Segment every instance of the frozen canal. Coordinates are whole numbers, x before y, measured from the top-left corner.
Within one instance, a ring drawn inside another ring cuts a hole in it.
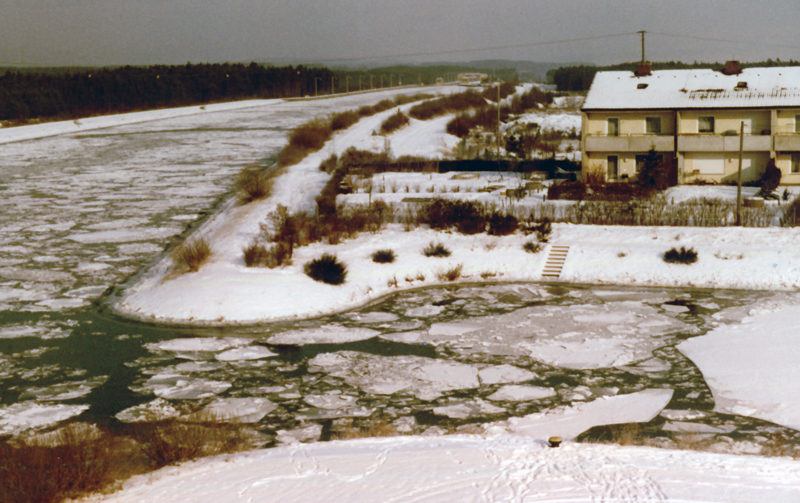
[[[691,291],[538,285],[459,286],[402,293],[371,306],[321,319],[242,329],[189,329],[154,326],[117,318],[102,308],[101,295],[158,257],[167,246],[227,195],[233,175],[249,164],[269,165],[291,128],[317,115],[373,103],[384,95],[367,95],[330,100],[280,104],[120,127],[0,146],[0,391],[0,436],[71,417],[102,422],[148,420],[205,408],[255,424],[271,438],[324,438],[366,417],[380,418],[401,431],[420,433],[448,428],[470,431],[476,423],[497,422],[607,397],[655,389],[674,391],[666,410],[647,425],[649,434],[680,433],[714,435],[735,442],[757,442],[774,434],[794,438],[796,432],[763,421],[711,412],[715,403],[697,368],[674,345],[724,323],[739,323],[751,305],[771,296],[766,293]]]

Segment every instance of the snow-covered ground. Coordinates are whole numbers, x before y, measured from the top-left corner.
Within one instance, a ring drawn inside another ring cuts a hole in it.
[[[566,443],[559,448],[549,448],[541,441],[513,436],[478,437],[462,435],[438,438],[408,437],[338,441],[308,445],[300,444],[220,458],[208,459],[130,479],[119,493],[88,500],[112,503],[169,502],[217,503],[221,501],[342,502],[481,502],[492,503],[527,502],[647,502],[791,503],[800,500],[800,467],[796,460],[747,457],[650,448]]]

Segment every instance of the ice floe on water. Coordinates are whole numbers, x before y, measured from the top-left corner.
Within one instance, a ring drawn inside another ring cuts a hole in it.
[[[800,305],[753,305],[741,324],[723,325],[702,336],[687,340],[677,346],[678,350],[687,356],[699,367],[714,397],[715,411],[724,413],[755,417],[800,430],[800,367],[797,363],[800,359],[800,340],[797,329],[797,321],[800,316]]]
[[[64,382],[41,388],[29,388],[19,396],[21,400],[25,400],[32,399],[40,401],[59,401],[70,400],[88,395],[95,388],[107,382],[108,376],[98,376],[87,380],[72,382]]]
[[[643,423],[648,422],[658,415],[671,400],[673,393],[672,389],[648,389],[640,392],[610,397],[605,397],[589,402],[554,409],[485,425],[486,430],[493,433],[508,433],[529,437],[546,439],[552,436],[559,436],[565,439],[575,438],[585,431],[595,426],[628,423]]]
[[[277,406],[266,398],[250,397],[246,398],[229,398],[215,399],[202,410],[217,419],[247,423],[257,423],[265,416],[275,409]]]
[[[122,422],[147,422],[179,417],[182,413],[173,404],[162,398],[157,398],[149,402],[124,409],[114,416]]]
[[[244,346],[251,344],[252,340],[241,338],[207,338],[198,337],[194,338],[181,338],[158,342],[145,344],[146,349],[154,352],[161,351],[184,352],[212,352],[223,351],[232,348]]]
[[[412,395],[421,400],[434,400],[447,391],[480,388],[483,378],[487,379],[485,384],[519,382],[536,378],[535,374],[509,365],[500,366],[474,365],[409,355],[385,357],[350,351],[341,351],[334,353],[323,353],[309,360],[309,371],[322,371],[329,375],[341,378],[347,383],[366,392],[379,395],[391,395],[397,393]]]
[[[88,409],[90,405],[41,404],[31,400],[0,407],[0,435],[16,435],[27,430],[49,426],[78,415]]]
[[[498,407],[479,398],[473,398],[475,399],[456,401],[450,404],[432,408],[434,414],[447,417],[453,419],[465,419],[474,417],[505,413],[505,409]]]
[[[486,398],[493,401],[509,401],[513,402],[530,401],[556,396],[557,392],[552,388],[541,387],[537,386],[519,385],[507,385],[500,388],[493,394]]]
[[[601,304],[587,304],[564,306],[541,306],[525,307],[509,313],[449,322],[434,322],[426,332],[413,332],[380,335],[383,339],[411,343],[430,343],[444,346],[460,354],[485,353],[499,355],[527,356],[550,365],[572,369],[590,369],[623,366],[652,358],[654,350],[665,345],[671,334],[696,332],[696,328],[672,316],[662,313],[658,308],[639,301],[614,301]]]
[[[216,355],[215,358],[220,361],[237,361],[256,360],[276,356],[277,354],[262,346],[250,346],[248,347],[241,347],[228,350]]]
[[[0,339],[10,339],[26,337],[36,337],[44,340],[51,339],[62,339],[70,336],[72,332],[71,330],[64,328],[53,322],[39,322],[30,324],[18,324],[0,325]]]
[[[347,327],[339,325],[324,325],[317,328],[311,328],[287,331],[270,337],[266,341],[271,344],[282,345],[330,344],[339,344],[370,339],[377,336],[379,332],[365,328]]]
[[[152,393],[159,397],[167,399],[193,399],[208,398],[223,392],[233,385],[228,382],[192,377],[182,374],[177,374],[168,372],[164,372],[155,375],[149,379],[141,387],[134,390],[143,393]]]

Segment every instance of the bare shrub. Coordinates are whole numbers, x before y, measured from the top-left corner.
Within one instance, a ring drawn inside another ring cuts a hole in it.
[[[115,482],[144,471],[146,467],[136,465],[142,461],[132,450],[130,443],[112,436],[106,432],[83,424],[75,423],[31,442],[14,444],[0,443],[0,501],[7,503],[55,503],[70,498],[76,498],[113,486]]]
[[[427,257],[441,257],[439,258],[447,257],[451,255],[451,251],[444,246],[443,244],[439,243],[435,243],[431,242],[423,251],[423,254]]]
[[[679,250],[673,248],[664,253],[664,261],[670,263],[692,264],[698,260],[697,252],[691,248],[687,250],[684,246]]]
[[[386,437],[398,436],[402,434],[392,424],[382,418],[382,420],[365,422],[357,426],[355,425],[337,432],[333,436],[334,439],[343,440],[347,440],[363,438]]]
[[[396,257],[394,252],[390,249],[385,249],[383,250],[379,250],[373,253],[372,258],[373,262],[378,263],[393,263]]]
[[[249,267],[265,266],[267,261],[268,253],[264,244],[256,241],[254,241],[243,250],[244,260],[246,266]]]
[[[387,281],[387,286],[396,288],[398,285],[398,281],[395,275],[392,278]]]
[[[493,271],[484,271],[480,273],[480,277],[483,279],[493,278],[497,276],[498,274],[497,272]]]
[[[530,253],[539,253],[542,249],[542,245],[538,243],[534,243],[533,241],[528,241],[523,244],[523,248],[525,252]]]
[[[199,458],[244,450],[250,446],[249,439],[239,424],[224,422],[210,414],[202,413],[193,416],[186,420],[170,419],[156,422],[144,427],[137,432],[144,453],[157,468]]]
[[[782,227],[795,227],[800,225],[800,196],[794,198],[791,203],[784,207],[781,222]]]
[[[296,128],[290,135],[288,144],[278,155],[278,166],[289,166],[298,163],[310,153],[320,150],[330,138],[333,131],[328,120],[318,118]]]
[[[484,98],[474,91],[467,91],[467,92],[446,96],[441,98],[424,102],[414,106],[409,111],[410,116],[418,120],[427,120],[434,117],[465,110],[472,108],[481,107],[486,105]]]
[[[339,113],[333,114],[330,119],[330,129],[334,132],[348,128],[357,122],[358,122],[361,117],[358,112],[352,111],[346,111]]]
[[[333,285],[339,285],[344,283],[346,278],[347,273],[346,268],[343,264],[339,262],[336,256],[325,253],[322,257],[313,260],[305,264],[304,269],[306,275],[317,281]]]
[[[399,129],[404,126],[408,124],[410,121],[407,116],[403,114],[399,109],[397,113],[392,115],[384,121],[381,125],[380,130],[381,134],[388,134]]]
[[[517,219],[514,215],[508,214],[503,215],[496,212],[488,218],[488,235],[503,236],[514,233],[519,228],[519,223]]]
[[[433,229],[439,230],[454,227],[463,234],[474,234],[484,232],[486,228],[485,212],[482,206],[477,203],[465,201],[456,201],[444,199],[438,199],[430,203],[426,204],[418,214],[421,218],[420,223],[429,225]]]
[[[463,266],[464,265],[460,264],[447,270],[437,272],[436,276],[439,281],[454,281],[461,277]]]
[[[211,252],[210,246],[208,242],[205,238],[192,238],[185,241],[180,244],[171,252],[171,257],[173,261],[173,265],[172,272],[178,274],[186,272],[197,272],[210,256]]]
[[[273,183],[273,178],[266,172],[262,169],[256,168],[246,168],[241,171],[236,180],[234,185],[237,195],[237,197],[241,204],[245,204],[268,197],[270,194]]]
[[[325,173],[330,174],[334,171],[337,166],[338,158],[336,154],[332,154],[332,155],[320,164],[319,169],[320,171]]]
[[[598,163],[592,163],[587,166],[587,170],[584,174],[584,181],[587,185],[592,186],[596,186],[604,184],[606,182],[605,171],[602,165]]]

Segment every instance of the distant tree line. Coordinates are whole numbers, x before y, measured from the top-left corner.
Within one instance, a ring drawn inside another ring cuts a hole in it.
[[[548,82],[556,85],[558,91],[584,91],[588,90],[597,72],[602,71],[636,71],[638,62],[629,62],[607,66],[569,66],[551,70],[547,72]],[[684,63],[680,61],[671,61],[669,62],[652,62],[652,70],[692,69],[699,68],[724,69],[724,63]],[[741,68],[755,67],[800,66],[800,62],[794,60],[786,61],[768,59],[762,62],[742,63]]]
[[[282,98],[318,95],[410,84],[434,84],[437,78],[455,77],[456,73],[477,69],[457,66],[400,66],[366,69],[332,69],[316,66],[273,66],[258,64],[194,64],[185,65],[129,66],[96,69],[83,67],[65,68],[0,69],[0,120],[18,122],[34,119],[59,120],[158,108],[188,106],[206,103],[258,98]],[[505,80],[517,79],[514,69],[495,69],[484,72]]]
[[[205,103],[255,98],[281,98],[314,94],[316,80],[330,82],[335,73],[325,68],[310,68],[302,66],[267,67],[252,63],[248,65],[240,64],[189,64],[177,66],[123,67],[93,70],[83,69],[72,72],[43,71],[39,72],[7,70],[0,78],[0,120],[21,121],[32,118],[65,119],[156,108],[186,106]]]

